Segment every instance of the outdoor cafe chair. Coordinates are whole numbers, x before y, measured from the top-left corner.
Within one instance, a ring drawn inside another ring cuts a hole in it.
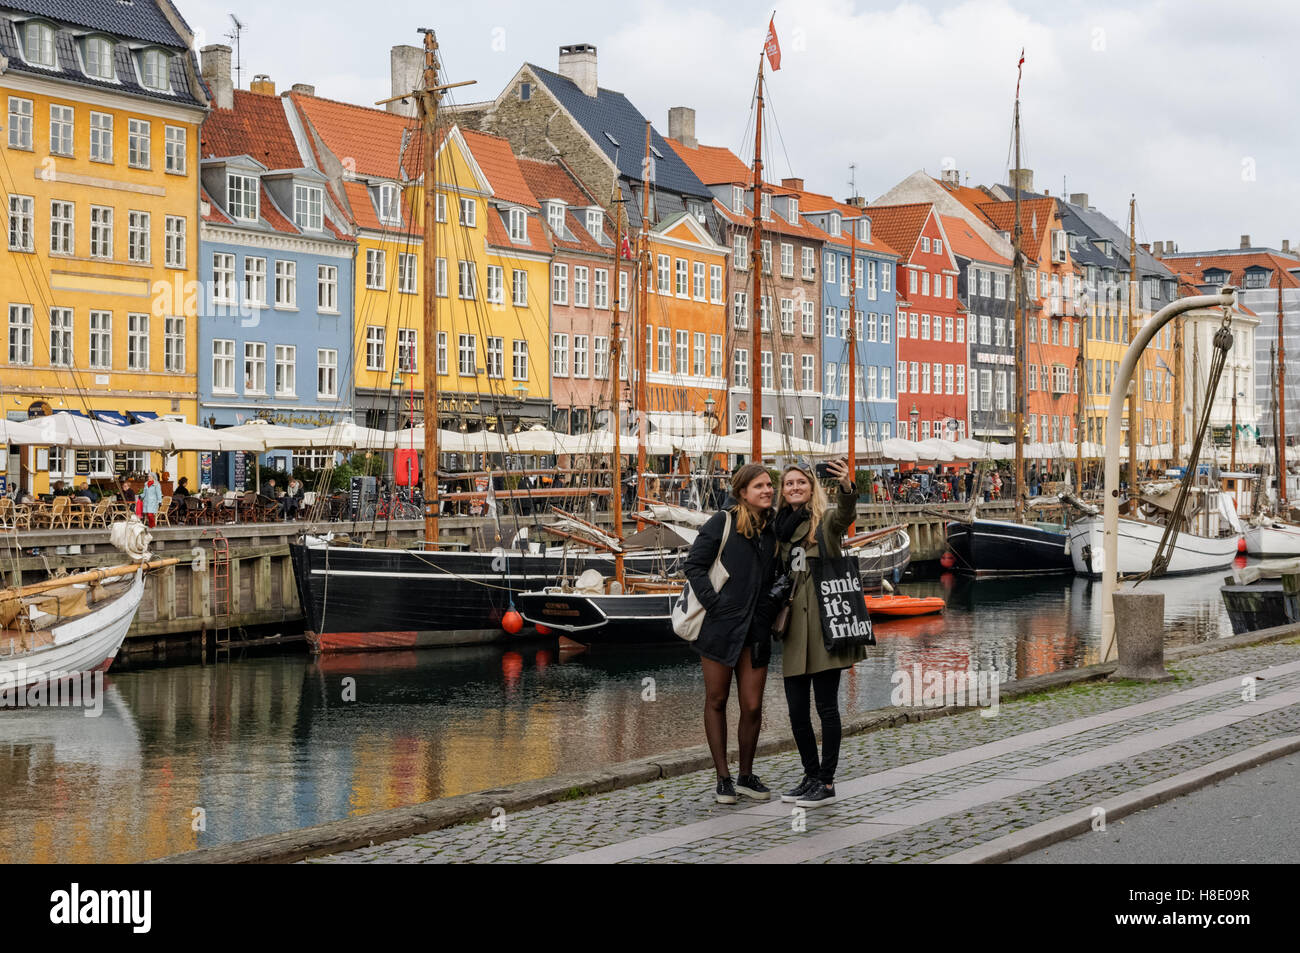
[[[8,498],[0,498],[0,528],[31,529],[31,510],[27,505],[19,504]]]
[[[161,499],[159,508],[155,520],[156,525],[164,525],[171,526],[170,515],[170,511],[173,499],[173,496],[165,496]]]

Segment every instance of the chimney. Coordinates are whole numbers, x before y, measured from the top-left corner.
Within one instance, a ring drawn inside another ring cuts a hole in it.
[[[960,171],[954,168],[952,169],[943,169],[941,173],[941,182],[947,186],[960,187]]]
[[[1010,179],[1009,184],[1013,189],[1025,192],[1033,192],[1033,173],[1031,169],[1023,169],[1010,169]]]
[[[1163,248],[1163,242],[1157,241],[1152,243],[1152,254],[1157,257],[1162,255],[1164,253]]]
[[[297,93],[302,95],[314,97],[316,95],[315,86],[310,84],[298,83],[291,86],[291,92]]]
[[[1240,249],[1246,249],[1251,247],[1250,234],[1242,234],[1240,240]]]
[[[1074,193],[1069,196],[1069,204],[1077,205],[1085,208],[1089,208],[1089,197],[1087,193]]]
[[[866,196],[854,196],[846,199],[845,204],[851,205],[859,209],[866,209],[868,205],[868,200]]]
[[[586,96],[594,98],[597,94],[597,48],[593,45],[584,43],[567,45],[560,47],[559,55],[558,74],[571,80]]]
[[[686,147],[693,149],[698,148],[698,141],[695,136],[695,110],[689,107],[679,106],[669,108],[668,119],[669,137],[676,140]]]
[[[1281,249],[1283,254],[1291,255],[1290,241],[1286,239],[1283,239]]]
[[[1150,243],[1140,243],[1138,247],[1140,247],[1144,252],[1151,253],[1151,249],[1152,247]]]
[[[224,45],[210,45],[201,48],[201,70],[202,76],[212,92],[214,107],[221,109],[233,109],[233,85],[231,75],[231,47]]]
[[[386,104],[387,111],[394,114],[411,117],[416,116],[416,100],[410,94],[422,85],[425,55],[422,49],[407,45],[392,46],[390,53],[391,96],[405,96],[405,99],[394,100]]]
[[[803,178],[787,177],[781,180],[781,185],[785,188],[801,191],[804,191],[804,182]]]
[[[250,84],[250,91],[257,94],[275,96],[275,85],[268,75],[264,74],[256,74]]]
[[[1177,246],[1175,242],[1171,241],[1166,241],[1164,244],[1166,256],[1167,255],[1177,254]]]

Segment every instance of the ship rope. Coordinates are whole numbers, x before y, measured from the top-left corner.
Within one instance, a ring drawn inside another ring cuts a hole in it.
[[[1206,396],[1185,472],[1180,483],[1174,506],[1168,518],[1150,568],[1135,579],[1135,585],[1145,580],[1159,577],[1166,572],[1186,517],[1187,502],[1198,470],[1202,445],[1210,424],[1213,401],[1233,340],[1231,325],[1231,310],[1225,305],[1221,325],[1213,339],[1214,351],[1205,392]],[[1131,506],[1135,507],[1140,497],[1133,496]]]

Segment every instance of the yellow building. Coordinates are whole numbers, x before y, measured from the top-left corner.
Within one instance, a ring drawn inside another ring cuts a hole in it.
[[[68,410],[122,424],[159,415],[196,423],[198,187],[198,132],[208,104],[188,48],[193,36],[170,4],[137,0],[125,21],[108,5],[74,4],[80,22],[60,22],[0,5],[0,98],[6,111],[5,134],[0,144],[0,192],[4,193],[7,251],[0,259],[0,293],[8,342],[0,366],[0,402],[8,419]],[[100,479],[161,466],[175,477],[195,474],[194,454],[165,460],[155,455],[25,448],[22,454],[0,454],[5,479],[44,493],[51,479]]]
[[[507,140],[451,127],[436,146],[436,244],[434,270],[437,304],[436,362],[440,426],[447,429],[513,429],[550,420],[549,306],[551,246],[540,223],[538,200],[530,193]],[[353,378],[356,421],[381,430],[403,426],[414,411],[416,420],[424,420],[423,336],[423,155],[419,121],[412,116],[326,100],[296,89],[288,94],[295,120],[314,147],[314,160],[330,180],[332,196],[350,220],[357,242]]]

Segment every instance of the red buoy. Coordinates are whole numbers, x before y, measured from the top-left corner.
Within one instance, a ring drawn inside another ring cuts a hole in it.
[[[955,564],[956,560],[954,554],[950,551],[945,551],[941,556],[939,561],[941,566],[946,569],[951,569]]]
[[[1237,550],[1240,553],[1245,553],[1247,550],[1247,544],[1245,539],[1242,537],[1238,539]]]
[[[524,623],[520,614],[516,611],[512,609],[504,614],[501,621],[502,628],[509,634],[517,634],[522,628]]]
[[[535,629],[538,634],[543,636],[551,634],[552,630],[548,626],[541,624],[535,625]]]

